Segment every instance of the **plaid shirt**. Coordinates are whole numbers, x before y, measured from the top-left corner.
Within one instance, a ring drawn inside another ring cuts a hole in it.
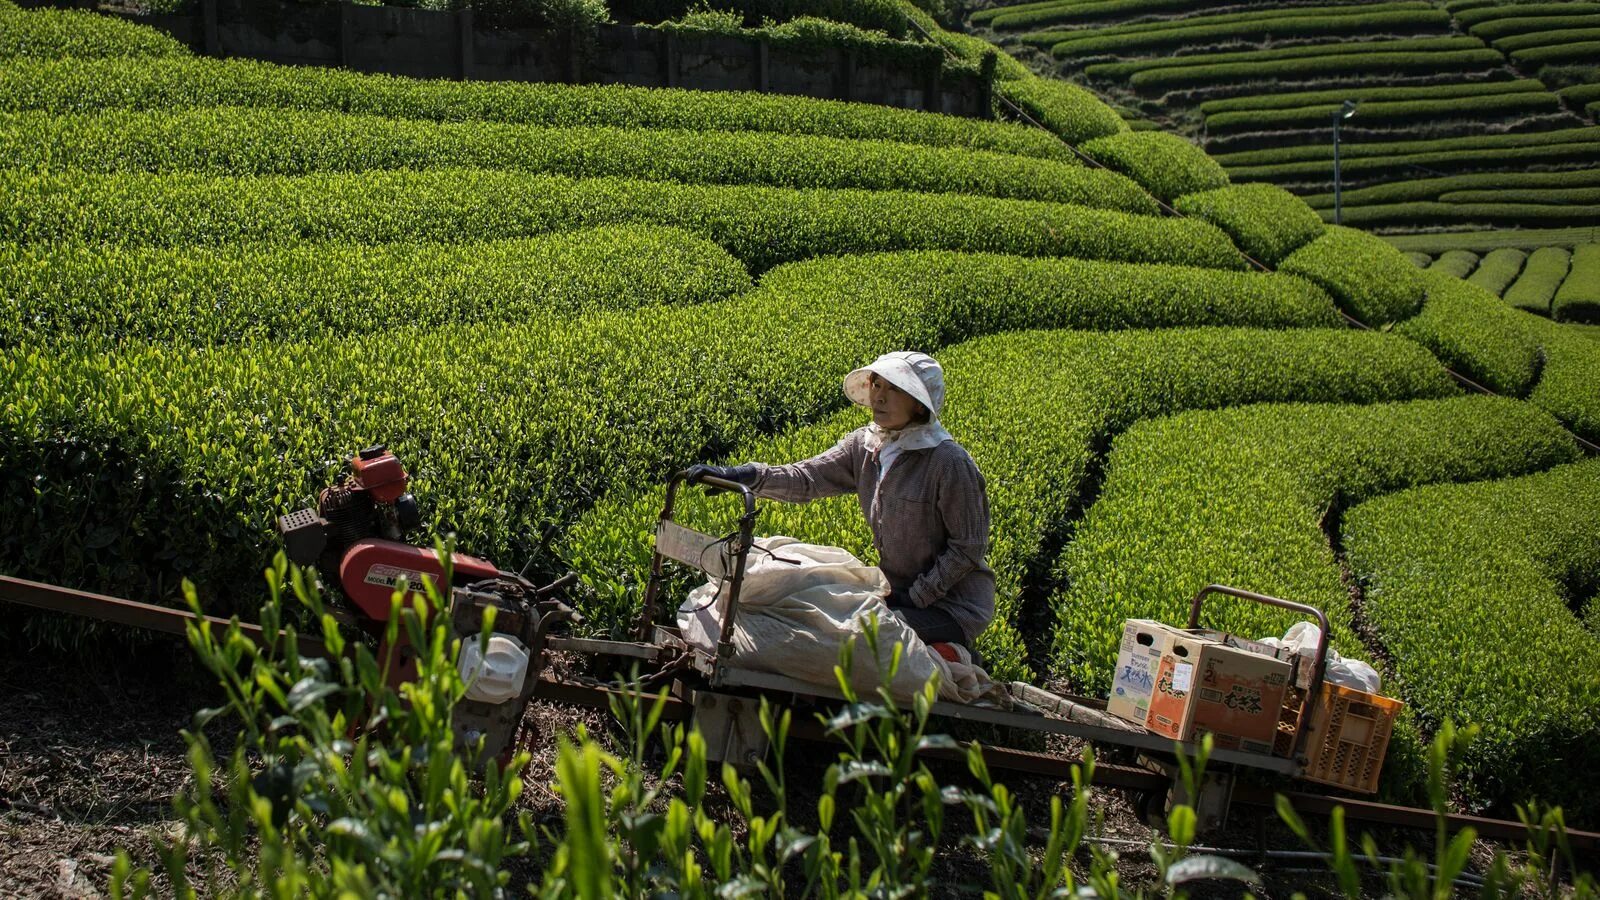
[[[864,448],[865,426],[846,435],[832,449],[806,460],[778,467],[756,463],[759,476],[754,488],[759,496],[795,503],[849,493],[857,494],[879,555],[879,566],[889,582],[897,603],[924,608],[936,605],[949,611],[972,642],[991,622],[995,608],[995,575],[986,562],[990,516],[984,478],[967,452],[955,441],[946,441],[933,448],[903,451],[879,484],[877,454]]]

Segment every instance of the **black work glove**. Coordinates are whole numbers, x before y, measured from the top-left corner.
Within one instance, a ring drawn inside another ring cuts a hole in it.
[[[733,467],[702,464],[693,465],[687,471],[687,482],[697,483],[706,476],[719,478],[748,486],[753,485],[759,477],[757,466],[751,462]],[[706,492],[710,494],[721,493],[719,488],[707,486]]]

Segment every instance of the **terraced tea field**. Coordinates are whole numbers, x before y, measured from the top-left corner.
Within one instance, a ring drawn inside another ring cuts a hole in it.
[[[1489,0],[1260,4],[1211,2],[1182,5],[1165,0],[1043,0],[973,8],[968,19],[977,31],[1060,75],[1111,97],[1132,116],[1201,141],[1236,182],[1265,182],[1289,188],[1332,222],[1333,121],[1352,102],[1355,109],[1340,121],[1344,224],[1382,232],[1495,227],[1552,228],[1600,222],[1600,53],[1596,53],[1600,5],[1584,2],[1511,3]]]
[[[1534,795],[1566,801],[1572,823],[1593,823],[1600,786],[1586,771],[1599,730],[1600,675],[1567,661],[1600,651],[1591,599],[1600,575],[1600,539],[1587,506],[1550,515],[1546,498],[1593,495],[1600,482],[1581,441],[1600,441],[1600,340],[1554,319],[1587,315],[1594,248],[1576,250],[1541,316],[1497,297],[1554,263],[1505,255],[1422,270],[1379,237],[1331,225],[1288,190],[1247,180],[1176,135],[1133,130],[1086,92],[1001,67],[1000,88],[1055,131],[828,101],[619,87],[432,82],[194,57],[141,27],[77,12],[0,12],[0,378],[0,571],[126,596],[171,600],[188,577],[212,611],[253,613],[277,515],[308,502],[353,448],[385,442],[408,463],[427,534],[458,534],[463,550],[538,574],[580,570],[584,611],[600,631],[629,618],[663,479],[693,461],[787,461],[824,449],[865,419],[839,392],[841,375],[884,351],[913,347],[939,355],[949,374],[946,422],[988,477],[1000,614],[979,644],[1000,676],[1062,679],[1079,690],[1104,692],[1124,616],[1174,618],[1200,585],[1224,581],[1326,607],[1340,652],[1376,662],[1411,710],[1391,755],[1389,791],[1413,794],[1417,743],[1446,719],[1474,718],[1489,736],[1465,793],[1469,805],[1503,810]],[[853,505],[831,501],[800,507],[764,506],[762,531],[843,546],[872,559],[871,542]],[[1392,3],[1383,20],[1399,40],[1444,40],[1450,17],[1420,3]],[[1280,633],[1288,620],[1230,608],[1221,623],[1254,634]],[[1173,58],[1170,45],[1135,28],[1102,37]],[[1479,48],[1425,65],[1504,67]],[[66,643],[83,634],[35,620],[29,636]],[[1458,591],[1449,586],[1492,563],[1504,579]],[[1251,41],[1247,15],[1205,40]],[[1536,662],[1527,647],[1544,634],[1561,652]],[[1096,3],[1133,20],[1146,0]],[[694,497],[687,515],[704,523],[719,510]],[[1466,529],[1417,513],[1446,505]],[[976,51],[961,35],[936,35],[954,53]],[[1500,394],[1469,393],[1447,368]],[[1528,535],[1557,535],[1555,552]]]

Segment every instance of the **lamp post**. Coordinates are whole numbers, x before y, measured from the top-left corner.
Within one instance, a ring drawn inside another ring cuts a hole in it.
[[[1340,128],[1342,121],[1351,117],[1355,111],[1358,101],[1345,100],[1339,109],[1335,111],[1333,118],[1333,143],[1335,224],[1342,224],[1341,179],[1339,146]]]

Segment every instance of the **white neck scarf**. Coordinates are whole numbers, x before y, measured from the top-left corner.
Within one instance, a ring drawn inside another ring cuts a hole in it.
[[[864,446],[870,452],[878,453],[879,470],[878,475],[878,486],[901,452],[909,450],[929,449],[954,438],[935,418],[928,422],[910,425],[901,429],[893,430],[882,428],[874,422],[869,424]]]

